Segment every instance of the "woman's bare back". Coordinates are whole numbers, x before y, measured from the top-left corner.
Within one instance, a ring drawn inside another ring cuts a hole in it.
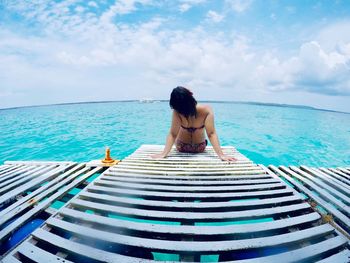
[[[201,143],[206,140],[205,139],[205,124],[206,116],[207,118],[209,112],[208,110],[208,106],[204,105],[198,105],[196,106],[197,112],[197,117],[190,117],[187,119],[183,116],[180,114],[178,114],[181,124],[178,135],[177,139],[185,143],[191,143],[196,144]]]

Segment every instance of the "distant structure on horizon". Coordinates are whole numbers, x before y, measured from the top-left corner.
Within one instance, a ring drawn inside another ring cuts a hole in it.
[[[159,100],[155,100],[151,98],[143,98],[138,101],[141,103],[152,103],[159,102]]]

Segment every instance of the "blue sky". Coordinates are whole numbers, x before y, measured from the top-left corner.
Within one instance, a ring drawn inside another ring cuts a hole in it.
[[[199,100],[225,100],[269,102],[306,105],[350,112],[350,1],[334,1],[221,0],[162,0],[81,1],[77,0],[57,1],[18,1],[0,0],[0,108],[28,105],[88,101],[138,99],[144,98],[167,99],[172,88],[181,84],[192,89]]]

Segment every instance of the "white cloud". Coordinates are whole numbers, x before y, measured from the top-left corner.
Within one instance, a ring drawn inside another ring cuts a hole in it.
[[[206,16],[208,20],[215,22],[213,23],[217,23],[221,22],[224,18],[224,15],[221,15],[216,12],[212,10],[210,10],[209,12],[208,10],[207,16]]]
[[[88,6],[97,8],[98,6],[98,4],[94,1],[89,1],[88,4]]]
[[[343,45],[350,42],[350,20],[342,20],[334,23],[328,23],[328,25],[323,28],[316,33],[313,37],[318,42],[322,43],[322,47],[327,51],[330,51],[334,49],[337,49],[339,45]]]
[[[136,10],[136,4],[141,4],[145,5],[151,3],[151,0],[116,0],[114,4],[105,12],[101,15],[101,20],[105,22],[109,22],[111,19],[117,15],[122,15],[130,13]]]
[[[85,8],[81,6],[77,6],[75,9],[75,10],[77,13],[81,13],[85,11]]]
[[[242,13],[246,11],[251,5],[253,1],[251,0],[226,0],[226,2],[234,11],[238,13]]]
[[[201,4],[207,1],[205,0],[180,0],[179,3],[180,1],[179,11],[183,13],[186,12],[194,6],[197,5]]]
[[[159,17],[142,24],[132,25],[112,23],[115,15],[132,11],[136,6],[136,1],[124,1],[122,6],[112,6],[101,16],[93,15],[83,12],[73,12],[68,4],[58,6],[69,10],[59,9],[53,3],[51,7],[44,1],[39,5],[21,6],[23,14],[44,26],[43,33],[35,37],[24,36],[19,33],[0,30],[0,77],[1,81],[0,92],[0,107],[9,106],[14,102],[21,105],[87,100],[126,99],[150,97],[168,98],[168,88],[179,84],[188,85],[196,90],[206,90],[209,97],[218,98],[218,90],[224,90],[221,99],[244,99],[256,100],[256,94],[268,94],[277,97],[284,97],[278,94],[300,91],[310,94],[350,95],[350,40],[347,34],[337,35],[337,32],[346,32],[350,24],[345,22],[327,26],[303,43],[295,54],[289,57],[283,57],[273,50],[261,50],[252,45],[247,36],[224,34],[220,32],[209,34],[206,29],[199,26],[189,30],[169,29],[160,26],[167,21]],[[214,21],[220,22],[223,17],[211,10],[207,15]],[[43,94],[51,93],[50,98],[43,98]],[[330,43],[329,36],[336,36],[335,40]],[[153,4],[149,1],[142,1],[143,4]],[[287,103],[290,98],[284,98]]]
[[[184,4],[181,4],[179,8],[180,12],[185,12],[189,10],[192,6],[191,5],[187,3],[182,3]]]
[[[305,43],[301,46],[298,55],[283,61],[277,59],[270,56],[264,58],[261,65],[257,67],[256,78],[261,81],[262,86],[266,86],[272,90],[304,90],[309,92],[333,95],[350,95],[350,54],[340,53],[335,50],[328,53],[324,51],[318,42],[313,41]],[[344,50],[348,48],[350,43],[344,46]]]

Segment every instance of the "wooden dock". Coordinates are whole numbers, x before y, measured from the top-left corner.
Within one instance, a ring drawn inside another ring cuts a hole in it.
[[[350,168],[331,169],[300,167],[267,167],[255,164],[232,147],[224,147],[224,152],[237,158],[237,162],[230,164],[219,160],[210,146],[205,153],[193,155],[172,151],[168,158],[153,160],[148,155],[160,151],[162,146],[144,145],[120,163],[106,170],[89,184],[85,183],[81,190],[62,207],[56,210],[50,209],[50,204],[84,182],[89,177],[102,171],[100,167],[93,168],[71,162],[38,164],[8,163],[0,167],[0,182],[6,182],[3,187],[10,185],[12,190],[0,193],[0,204],[12,203],[0,212],[0,237],[2,242],[21,224],[27,222],[30,217],[44,211],[52,215],[25,240],[5,253],[2,259],[3,263],[18,262],[151,262],[157,261],[179,262],[349,262],[349,202]],[[30,200],[40,201],[45,200],[32,206]],[[13,222],[4,228],[4,224],[16,218]]]
[[[4,166],[0,166],[0,243],[3,247],[0,251],[0,257],[13,246],[9,240],[10,236],[19,229],[25,225],[43,222],[56,212],[55,205],[64,204],[60,200],[64,197],[66,200],[72,197],[74,193],[85,187],[88,183],[88,179],[97,174],[103,169],[99,167],[91,169],[84,164],[79,164],[72,162],[6,162]],[[36,222],[30,222],[35,218]]]

